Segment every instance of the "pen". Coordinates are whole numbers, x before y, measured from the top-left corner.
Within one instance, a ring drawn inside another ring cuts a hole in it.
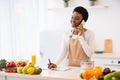
[[[48,58],[49,64],[51,64],[50,58],[49,60]]]

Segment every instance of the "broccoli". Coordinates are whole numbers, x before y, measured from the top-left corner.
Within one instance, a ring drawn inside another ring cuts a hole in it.
[[[6,69],[7,60],[3,59],[1,59],[0,62],[0,71],[2,71],[5,67]]]

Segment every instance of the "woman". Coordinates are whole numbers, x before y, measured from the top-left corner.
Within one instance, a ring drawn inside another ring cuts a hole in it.
[[[84,29],[84,24],[87,20],[89,15],[87,10],[83,7],[80,6],[76,7],[73,11],[72,16],[70,21],[73,29],[67,34],[66,33],[64,43],[62,51],[55,64],[53,63],[48,64],[48,68],[50,69],[52,68],[56,68],[57,66],[58,65],[63,61],[66,56],[68,60],[67,62],[68,66],[80,66],[80,62],[83,60],[90,60],[90,56],[91,58],[93,51],[94,53],[94,33],[92,31],[85,28]]]

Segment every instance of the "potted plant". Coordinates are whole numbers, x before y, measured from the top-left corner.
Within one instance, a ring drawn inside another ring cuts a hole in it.
[[[69,5],[69,1],[71,0],[63,0],[64,2],[64,7],[68,7]]]
[[[90,6],[94,6],[96,1],[97,0],[89,0],[90,4]]]

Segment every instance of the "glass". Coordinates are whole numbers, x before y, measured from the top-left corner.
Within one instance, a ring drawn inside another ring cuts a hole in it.
[[[81,68],[86,70],[89,69],[93,69],[94,65],[94,61],[86,60],[88,61],[84,60],[86,61],[81,61],[80,65],[81,63]]]
[[[36,62],[36,55],[35,54],[31,56],[31,61],[35,66]]]

